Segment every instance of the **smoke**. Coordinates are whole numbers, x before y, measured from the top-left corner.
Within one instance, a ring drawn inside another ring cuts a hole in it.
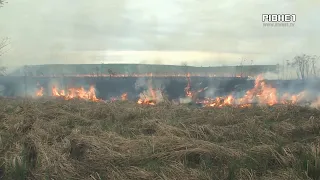
[[[313,108],[320,109],[320,97],[317,97],[316,101],[312,102],[310,106],[311,107]]]
[[[4,57],[7,65],[70,63],[90,63],[98,61],[113,61],[106,55],[100,55],[97,51],[157,51],[152,57],[148,56],[144,59],[134,58],[129,55],[120,55],[127,63],[138,62],[144,63],[177,64],[187,60],[190,65],[204,65],[237,64],[240,58],[254,59],[257,64],[274,64],[286,58],[290,58],[297,52],[315,54],[320,41],[317,35],[320,25],[316,15],[319,4],[315,0],[306,2],[301,0],[269,1],[251,1],[247,3],[237,0],[230,0],[219,2],[206,0],[200,1],[192,0],[180,1],[156,0],[152,3],[142,0],[137,3],[132,0],[105,1],[99,0],[92,2],[82,0],[76,1],[42,1],[38,0],[32,1],[17,0],[5,5],[0,11],[0,19],[1,25],[0,36],[7,36],[11,38],[12,50]],[[297,21],[294,28],[276,28],[262,27],[261,13],[297,13]],[[182,52],[180,58],[171,52]],[[199,53],[192,55],[185,53],[191,51]],[[93,53],[83,53],[88,51]]]
[[[135,85],[135,90],[138,90],[143,89],[145,89],[143,90],[148,89],[148,83],[146,78],[144,77],[140,77],[142,78],[137,78],[137,79],[134,85]]]
[[[201,1],[191,0],[180,1],[156,0],[152,2],[142,0],[138,2],[131,0],[99,0],[92,2],[82,0],[76,1],[35,1],[15,0],[4,6],[0,11],[0,37],[8,36],[11,40],[11,49],[6,55],[1,57],[5,66],[20,66],[26,64],[84,64],[96,62],[117,63],[175,64],[180,66],[182,61],[190,65],[199,66],[239,65],[241,59],[254,60],[255,64],[275,64],[283,60],[292,58],[296,53],[303,52],[310,54],[316,54],[319,46],[320,39],[317,35],[320,29],[320,24],[317,18],[318,1],[287,0],[283,1],[250,1],[246,4],[238,0],[229,0],[221,2],[206,0]],[[294,28],[274,28],[262,27],[261,13],[296,13],[297,21]],[[144,92],[139,97],[163,99],[161,90],[167,82],[144,78],[138,78],[135,84],[135,90]],[[279,90],[282,92],[297,92],[306,91],[313,95],[316,90],[314,82],[307,81],[302,88],[298,82],[292,82],[286,87]],[[288,79],[296,77],[296,70],[289,70],[285,75],[269,72],[262,74],[267,80],[275,80],[279,78]],[[205,97],[215,97],[218,91],[217,86],[212,85],[205,92]],[[62,82],[52,81],[49,86],[55,85],[62,88]],[[34,94],[36,87],[29,87],[27,94]],[[150,72],[149,69],[140,69],[139,72]],[[19,89],[23,92],[23,84]]]
[[[164,100],[162,92],[159,90],[154,90],[148,89],[150,90],[146,90],[139,95],[140,99],[144,101],[153,101],[157,103],[163,102]]]
[[[75,2],[58,1],[46,2],[37,0],[30,2],[22,0],[16,0],[9,3],[0,10],[0,18],[1,26],[0,35],[7,36],[11,38],[11,51],[4,57],[8,66],[27,64],[50,64],[63,63],[67,64],[72,63],[90,63],[95,59],[91,56],[81,56],[81,54],[70,54],[69,52],[77,51],[104,50],[111,48],[109,44],[113,44],[116,40],[121,38],[123,32],[126,31],[124,22],[125,20],[125,0],[113,1],[97,1],[93,3],[83,0]]]
[[[278,80],[279,78],[279,74],[271,72],[265,72],[267,73],[262,73],[261,76],[263,76],[264,79],[269,80]]]
[[[205,90],[205,97],[215,97],[216,96],[217,88],[211,86],[211,87]]]
[[[0,85],[0,95],[3,96],[4,95],[5,87],[6,86]]]
[[[135,89],[139,91],[143,90],[142,91],[139,95],[139,99],[143,100],[144,101],[154,101],[158,103],[163,101],[164,100],[162,86],[163,88],[163,81],[161,80],[153,80],[152,78],[146,79],[148,78],[138,78],[135,83]]]
[[[146,77],[138,77],[134,85],[136,91],[141,92],[139,95],[139,99],[144,100],[142,101],[152,100],[157,102],[161,102],[164,100],[163,93],[164,87],[166,83],[165,82],[163,79],[152,78],[152,76],[148,78]],[[144,66],[138,66],[138,68],[137,70],[139,74],[143,74],[144,72],[148,72],[148,70],[144,68],[142,67]]]

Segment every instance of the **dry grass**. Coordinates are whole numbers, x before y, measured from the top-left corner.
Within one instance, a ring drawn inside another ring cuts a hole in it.
[[[4,179],[93,179],[126,179],[234,179],[268,179],[272,180],[315,179],[319,179],[320,175],[319,139],[320,121],[320,111],[295,106],[258,107],[246,109],[225,108],[221,109],[203,109],[165,104],[157,106],[141,106],[128,102],[122,102],[106,104],[76,101],[44,100],[0,99],[0,176]]]

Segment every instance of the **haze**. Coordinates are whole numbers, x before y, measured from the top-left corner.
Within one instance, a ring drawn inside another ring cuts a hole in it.
[[[280,1],[272,0],[227,0],[223,1],[209,0],[99,0],[92,1],[76,0],[65,1],[61,0],[50,1],[36,0],[31,1],[23,0],[9,0],[8,4],[0,9],[0,37],[7,37],[11,39],[10,51],[2,57],[2,62],[6,65],[39,64],[72,63],[137,63],[180,64],[186,61],[189,65],[206,66],[231,65],[238,65],[242,59],[246,59],[255,64],[275,64],[301,53],[317,54],[320,41],[318,34],[320,25],[319,13],[320,5],[316,0],[284,0]],[[261,16],[265,13],[294,13],[298,17],[294,27],[262,27]]]

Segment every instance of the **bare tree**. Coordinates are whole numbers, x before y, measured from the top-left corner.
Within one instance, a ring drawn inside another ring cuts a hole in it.
[[[4,0],[0,0],[0,7],[4,6],[2,5],[6,3],[8,3]]]
[[[312,56],[304,54],[298,56],[297,57],[296,55],[292,61],[291,66],[292,67],[296,68],[297,74],[299,78],[304,79],[308,79],[312,74],[315,78],[316,74],[316,70],[317,56]]]
[[[183,66],[183,70],[186,75],[189,73],[189,67],[187,63],[188,62],[182,62],[181,65]]]
[[[108,71],[110,78],[116,75],[115,71],[114,73],[113,70],[109,68]]]
[[[7,75],[7,70],[8,68],[4,66],[0,66],[0,76],[4,76]]]
[[[240,63],[241,72],[240,76],[243,77],[243,66],[245,65],[243,65],[246,60],[247,59],[242,59]],[[237,75],[236,74],[236,76],[237,76]]]
[[[0,58],[4,55],[7,49],[7,47],[9,44],[9,39],[7,38],[3,38],[5,39],[0,40]],[[7,67],[3,66],[0,66],[0,76],[2,76],[6,75]],[[4,6],[2,5],[6,3],[8,3],[4,0],[0,0],[0,7]]]
[[[2,61],[1,60],[1,56],[3,56],[7,51],[8,50],[7,47],[9,45],[8,38],[5,38],[1,40],[0,43],[0,76],[5,76],[8,68],[4,66]]]
[[[3,50],[8,46],[8,40],[10,39],[7,38],[5,38],[1,40],[0,43],[0,57],[4,54]],[[0,7],[2,7],[4,3],[8,3],[4,0],[0,0]]]
[[[286,73],[286,79],[288,80],[290,78],[289,75],[289,71],[290,61],[288,60],[286,60],[286,70],[285,75]]]
[[[312,68],[311,66],[312,70],[312,75],[315,77],[317,77],[317,70],[315,69],[317,69],[316,65],[319,59],[319,56],[314,55],[311,59],[311,64]]]
[[[0,43],[0,57],[4,55],[6,51],[9,44],[9,38],[5,38],[1,40]]]

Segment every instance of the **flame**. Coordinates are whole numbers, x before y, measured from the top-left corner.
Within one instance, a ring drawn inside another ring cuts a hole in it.
[[[82,99],[96,102],[101,101],[101,100],[96,97],[95,89],[94,86],[90,86],[89,90],[86,91],[83,87],[77,88],[69,88],[67,92],[67,94],[64,89],[59,90],[56,86],[53,86],[51,90],[52,92],[51,96],[52,95],[54,97],[60,97],[66,100],[75,99]],[[43,93],[40,93],[39,91],[35,94],[38,96],[43,96]],[[43,88],[41,86],[40,90],[42,89],[43,92]]]
[[[256,79],[254,88],[246,92],[245,96],[244,97],[240,99],[240,104],[246,104],[256,102],[260,104],[265,104],[270,105],[270,106],[278,103],[277,97],[277,93],[276,89],[266,84],[263,80],[263,78],[260,74]]]
[[[127,100],[127,93],[123,93],[121,96],[121,100],[123,101]]]
[[[44,95],[43,94],[44,88],[43,87],[39,87],[41,88],[36,92],[36,96],[40,97]]]
[[[180,100],[180,104],[194,102],[202,104],[205,107],[221,107],[230,106],[243,108],[252,106],[254,104],[272,106],[278,104],[296,104],[301,102],[306,99],[306,92],[301,92],[301,93],[292,95],[288,93],[286,93],[281,96],[278,95],[277,89],[266,83],[262,75],[256,76],[254,87],[246,92],[241,98],[237,98],[230,94],[230,95],[223,97],[210,98],[206,98],[202,100],[197,99],[198,93],[205,91],[208,87],[195,91],[191,91],[191,85],[190,72],[187,75],[187,85],[185,89],[185,95],[186,99],[180,98],[186,102]],[[79,99],[83,99],[97,102],[98,101],[103,101],[96,97],[95,89],[92,85],[89,90],[86,91],[83,87],[77,88],[69,88],[68,90],[60,89],[54,86],[52,88],[52,96],[56,97],[60,97],[67,100],[76,98]],[[138,104],[155,105],[163,100],[162,91],[159,89],[153,89],[151,81],[149,81],[148,89],[140,94],[140,98],[137,102]],[[122,100],[124,101],[128,99],[128,93],[124,93],[119,97],[115,98],[111,98],[111,101]],[[43,90],[42,86],[36,93],[36,96],[44,96]],[[320,98],[312,105],[320,107]]]
[[[255,79],[255,84],[253,88],[247,91],[243,97],[237,99],[231,95],[224,97],[211,98],[207,98],[203,101],[198,102],[198,103],[202,103],[205,107],[217,107],[232,106],[245,107],[249,107],[253,104],[265,105],[272,106],[276,104],[295,104],[299,102],[303,99],[305,93],[303,92],[300,93],[296,95],[291,95],[287,93],[286,93],[280,98],[278,98],[277,91],[277,89],[272,87],[271,85],[266,84],[261,74]]]
[[[146,98],[147,99],[141,100],[143,99],[140,99],[136,102],[139,104],[153,105],[156,105],[156,102],[153,101]]]
[[[139,104],[155,105],[157,102],[157,97],[155,91],[155,90],[150,87],[149,87],[148,91],[146,91],[140,94],[140,97],[138,101],[136,102]]]
[[[191,97],[192,98],[194,94],[191,90],[191,82],[190,73],[188,73],[186,77],[187,79],[187,85],[185,89],[185,93],[186,97]]]
[[[162,93],[160,89],[154,89],[152,85],[152,80],[151,78],[148,82],[148,89],[145,91],[141,93],[140,92],[140,97],[138,101],[136,102],[139,104],[155,105],[160,102],[164,100],[163,99]]]
[[[120,101],[126,101],[127,99],[127,93],[123,93],[120,97],[111,97],[110,100],[111,102]]]
[[[163,101],[162,91],[161,93],[160,89],[153,89],[151,85],[150,84],[148,90],[143,92],[143,93],[140,94],[140,97],[138,101],[136,102],[139,104],[156,105],[156,103],[158,103],[162,101]]]

